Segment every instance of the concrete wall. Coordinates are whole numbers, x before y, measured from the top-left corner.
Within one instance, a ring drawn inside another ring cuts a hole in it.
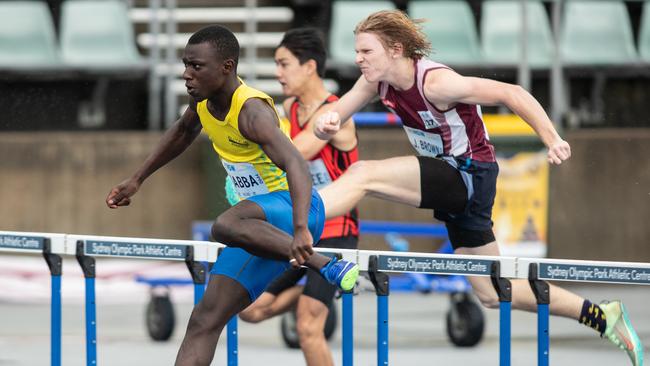
[[[194,220],[212,219],[226,206],[223,197],[223,174],[206,138],[200,138],[186,153],[146,181],[130,207],[113,210],[106,208],[104,200],[110,188],[131,174],[147,156],[161,136],[156,133],[0,133],[0,230],[37,231],[186,239],[190,237],[190,223]],[[573,158],[561,166],[552,168],[550,186],[549,253],[552,257],[589,259],[650,261],[650,136],[650,130],[628,130],[577,131],[566,136],[573,147]],[[362,129],[360,133],[361,159],[379,159],[412,154],[412,150],[401,129]],[[430,222],[433,213],[369,198],[360,203],[360,214],[363,219]],[[381,237],[365,236],[360,244],[362,248],[387,249]],[[412,240],[412,250],[433,251],[440,242],[432,240]]]
[[[0,229],[7,230],[57,232],[123,236],[178,238],[188,239],[191,220],[203,216],[204,207],[201,192],[205,190],[198,146],[191,148],[176,161],[150,178],[135,197],[130,207],[113,210],[107,208],[104,201],[110,189],[131,174],[146,157],[160,138],[160,134],[134,133],[1,133],[0,138]]]
[[[207,140],[202,136],[181,157],[149,178],[134,198],[131,206],[110,211],[103,202],[111,187],[128,177],[148,155],[160,138],[158,133],[12,133],[0,133],[0,197],[4,203],[0,207],[0,230],[59,232],[103,235],[190,239],[190,225],[193,220],[212,219],[227,206],[223,194],[223,171]],[[362,158],[372,159],[411,154],[411,148],[401,129],[379,129],[360,131]],[[368,198],[359,206],[364,219],[430,222],[432,211],[417,210]],[[381,237],[372,236],[362,239],[362,248],[387,249]],[[415,240],[412,245],[419,250],[433,250],[437,242],[429,240]]]
[[[561,166],[551,169],[549,233],[549,256],[561,258],[639,261],[650,262],[650,129],[622,129],[618,130],[584,130],[569,134],[568,139],[572,147],[573,158]]]

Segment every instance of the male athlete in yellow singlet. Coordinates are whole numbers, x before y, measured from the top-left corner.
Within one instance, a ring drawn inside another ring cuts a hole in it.
[[[209,285],[203,299],[194,310],[176,360],[176,365],[209,365],[214,355],[219,335],[229,319],[245,308],[261,294],[268,283],[290,266],[303,264],[319,271],[329,282],[349,291],[354,286],[358,273],[358,265],[329,258],[313,252],[312,243],[321,237],[325,214],[321,198],[311,186],[311,179],[306,162],[287,137],[288,128],[282,129],[272,99],[267,95],[244,84],[237,76],[239,45],[232,32],[221,26],[208,26],[192,35],[184,51],[185,70],[183,74],[190,99],[190,105],[181,117],[164,135],[154,151],[131,177],[113,188],[105,201],[110,208],[126,206],[148,176],[183,152],[198,136],[202,128],[206,131],[240,197],[245,199],[219,216],[212,225],[212,237],[226,246],[212,270]]]

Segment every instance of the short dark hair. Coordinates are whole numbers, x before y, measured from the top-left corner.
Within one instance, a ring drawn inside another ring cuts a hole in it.
[[[224,60],[231,59],[238,63],[240,49],[238,41],[232,32],[228,29],[222,26],[216,25],[210,25],[199,30],[190,37],[188,44],[210,43],[220,57]]]
[[[325,71],[325,66],[327,55],[323,39],[322,33],[318,30],[314,28],[296,28],[286,32],[281,42],[278,47],[286,47],[299,61],[301,65],[312,59],[316,62],[318,75],[323,78]]]

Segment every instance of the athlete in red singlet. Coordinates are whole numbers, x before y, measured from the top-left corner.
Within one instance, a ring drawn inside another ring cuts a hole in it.
[[[339,178],[350,165],[358,160],[358,149],[356,145],[351,149],[347,151],[339,148],[332,144],[328,143],[314,156],[308,161],[314,188],[320,189],[328,185],[333,181]],[[358,212],[356,207],[346,213],[330,219],[325,222],[325,227],[320,240],[326,239],[353,236],[358,237]],[[289,108],[289,119],[291,127],[290,134],[291,138],[295,139],[299,134],[304,133],[313,134],[312,130],[306,129],[307,124],[299,118],[300,101],[296,98],[292,98],[293,100]],[[334,95],[329,95],[320,106],[317,107],[316,111],[322,113],[325,105],[337,101],[338,97]],[[352,139],[352,135],[348,138]]]

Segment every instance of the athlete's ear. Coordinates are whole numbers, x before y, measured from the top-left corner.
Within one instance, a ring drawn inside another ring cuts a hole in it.
[[[310,59],[303,64],[307,67],[307,69],[308,75],[311,75],[317,73],[317,64],[315,60],[311,59]]]
[[[222,67],[223,67],[224,74],[228,74],[236,70],[236,62],[232,59],[225,59],[227,60],[223,61]]]
[[[391,45],[390,50],[390,57],[392,58],[396,58],[400,57],[404,55],[404,48],[402,43],[396,42]]]

